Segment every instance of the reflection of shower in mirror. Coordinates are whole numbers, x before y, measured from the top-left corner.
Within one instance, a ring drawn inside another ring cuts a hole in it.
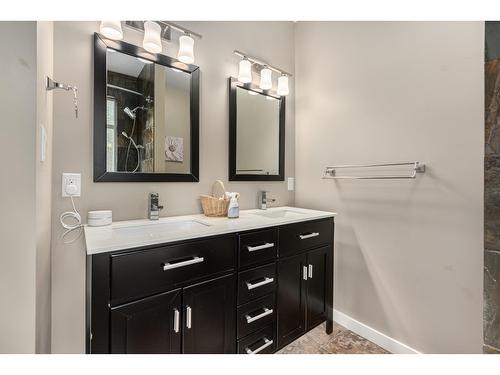
[[[129,155],[131,143],[133,143],[135,148],[136,148],[138,157],[137,166],[133,171],[134,173],[138,170],[140,163],[140,153],[138,147],[134,141],[132,137],[134,136],[135,127],[136,123],[136,111],[140,109],[143,110],[147,110],[147,108],[143,106],[137,106],[132,110],[131,111],[129,107],[124,107],[124,111],[133,121],[132,128],[129,136],[123,131],[122,133],[125,137],[129,139],[129,142],[127,148],[125,162],[125,171],[127,171],[127,168]]]
[[[124,111],[131,119],[135,120],[136,118],[136,114],[135,112],[139,109],[144,110],[148,109],[147,108],[143,106],[139,106],[137,107],[136,107],[132,110],[131,111],[129,107],[125,107],[124,110]]]
[[[136,144],[136,143],[131,136],[127,136],[129,135],[124,131],[120,134],[129,140],[129,147],[132,143],[136,149],[137,155],[137,165],[135,169],[131,172],[136,172],[139,168],[141,160],[140,153],[140,149],[144,149],[145,148],[141,145]],[[125,170],[127,165],[125,162]],[[128,154],[127,157],[128,159]]]

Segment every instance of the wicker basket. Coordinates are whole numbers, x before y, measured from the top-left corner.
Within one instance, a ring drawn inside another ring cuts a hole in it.
[[[220,217],[227,216],[228,207],[229,205],[230,199],[226,197],[225,192],[225,188],[223,182],[218,180],[212,185],[212,195],[201,195],[200,198],[203,210],[205,216],[216,217]]]

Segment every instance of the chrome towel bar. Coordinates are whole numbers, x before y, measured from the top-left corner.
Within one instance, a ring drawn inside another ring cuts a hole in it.
[[[419,173],[425,173],[425,164],[416,161],[414,162],[388,163],[375,164],[357,165],[346,165],[328,166],[326,167],[322,178],[325,179],[367,179],[371,180],[378,179],[415,179],[418,172]],[[411,166],[410,175],[374,175],[358,176],[340,175],[340,177],[337,173],[337,169],[347,169],[366,168],[387,167],[391,167],[394,166]]]

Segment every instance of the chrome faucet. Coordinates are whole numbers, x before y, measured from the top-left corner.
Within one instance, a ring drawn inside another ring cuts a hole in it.
[[[276,201],[276,199],[267,197],[267,193],[270,191],[266,191],[262,190],[263,191],[259,191],[259,195],[258,204],[259,209],[266,210],[268,204]]]
[[[158,220],[160,211],[164,207],[159,205],[159,194],[157,193],[149,193],[148,200],[148,216],[149,220]]]

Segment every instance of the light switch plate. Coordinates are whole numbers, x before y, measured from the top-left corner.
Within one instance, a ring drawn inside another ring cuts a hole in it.
[[[46,157],[47,136],[46,128],[42,125],[44,124],[40,124],[40,153],[41,151],[40,157],[40,161],[43,162],[45,161]]]
[[[73,196],[74,197],[80,197],[81,195],[81,174],[77,173],[63,173],[62,178],[62,196],[65,197]],[[74,185],[76,186],[76,190],[74,194],[69,193],[68,186],[70,185]]]
[[[294,187],[295,181],[294,177],[288,177],[287,182],[288,191],[294,191]]]

